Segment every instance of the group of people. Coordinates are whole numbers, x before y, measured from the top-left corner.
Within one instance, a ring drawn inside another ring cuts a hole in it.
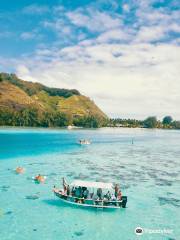
[[[122,194],[118,184],[115,184],[114,191],[114,193],[112,193],[109,191],[105,194],[103,195],[102,189],[100,188],[97,189],[97,195],[99,200],[107,199],[109,201],[113,200],[114,201],[120,200],[119,201],[122,199]]]
[[[70,187],[67,183],[63,177],[63,184],[64,194],[68,196],[70,195],[71,196],[79,198],[90,199],[99,200],[116,201],[120,201],[122,198],[122,194],[118,184],[115,184],[114,189],[114,193],[112,193],[109,191],[108,190],[106,194],[103,194],[102,188],[98,188],[96,194],[94,192],[92,193],[91,194],[87,188],[88,187],[84,187],[78,186],[80,187],[74,187],[74,185],[71,189]]]

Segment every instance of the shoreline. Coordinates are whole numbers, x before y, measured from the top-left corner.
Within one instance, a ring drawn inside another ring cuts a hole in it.
[[[71,128],[72,129],[68,129],[68,126],[60,127],[44,127],[38,126],[40,127],[28,126],[0,126],[0,130],[7,129],[11,129],[24,130],[28,129],[37,130],[48,130],[46,131],[53,130],[66,130],[70,131],[77,130],[92,130],[107,129],[134,129],[151,130],[180,130],[180,129],[176,128],[156,128],[138,127],[129,127],[123,126],[119,127],[115,126],[108,126],[96,128],[77,127],[76,126]]]

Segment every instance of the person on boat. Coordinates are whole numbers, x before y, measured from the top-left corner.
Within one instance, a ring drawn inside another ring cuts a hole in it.
[[[79,197],[80,192],[79,194],[79,188],[77,186],[75,189],[75,197]]]
[[[74,185],[71,190],[71,195],[74,196],[75,196],[75,192],[76,192]]]
[[[71,186],[67,185],[67,195],[70,195],[70,187]]]
[[[80,187],[76,188],[75,196],[81,198],[82,196],[82,188],[79,186]]]
[[[83,186],[82,188],[82,192],[83,192],[88,188]]]
[[[115,184],[114,191],[115,189],[115,194],[114,194],[117,199],[118,192],[120,191],[119,186],[118,184]]]
[[[66,185],[67,186],[68,185],[64,177],[62,178],[63,186]]]
[[[111,194],[109,190],[104,196],[106,198],[109,200],[110,200],[111,196]]]
[[[117,197],[117,198],[119,201],[122,200],[122,192],[119,190]]]
[[[77,191],[77,187],[73,187],[73,193],[76,198]]]
[[[85,197],[83,196],[87,194],[86,193],[87,187],[84,187],[83,185],[82,190],[82,197]]]
[[[83,197],[86,198],[88,198],[89,194],[89,191],[86,187],[86,189],[83,193]]]
[[[109,200],[113,201],[117,201],[115,200],[117,199],[114,193],[111,194],[111,199]]]
[[[102,188],[98,188],[97,191],[97,196],[100,198],[98,199],[102,199]]]
[[[67,195],[67,187],[68,186],[64,185],[64,195]]]
[[[68,185],[64,177],[62,178],[63,184],[64,193],[67,194],[67,185]]]
[[[92,200],[94,196],[94,192],[90,193],[90,197]]]

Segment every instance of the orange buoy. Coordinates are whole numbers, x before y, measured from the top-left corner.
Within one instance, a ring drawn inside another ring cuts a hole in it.
[[[46,178],[46,177],[39,174],[40,175],[38,175],[33,179],[38,183],[44,183]]]
[[[23,174],[25,171],[26,170],[22,167],[17,167],[15,171],[16,171],[17,174]]]

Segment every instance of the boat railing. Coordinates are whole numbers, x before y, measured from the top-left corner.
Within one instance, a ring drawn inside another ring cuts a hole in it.
[[[115,203],[122,203],[122,200],[118,200],[114,199],[111,200],[107,199],[101,199],[89,198],[74,196],[70,194],[69,195],[65,194],[62,190],[54,189],[53,191],[58,194],[63,195],[61,196],[72,198],[77,200],[90,201],[96,202],[98,203],[102,202],[101,203],[111,204],[110,203],[114,204]]]

